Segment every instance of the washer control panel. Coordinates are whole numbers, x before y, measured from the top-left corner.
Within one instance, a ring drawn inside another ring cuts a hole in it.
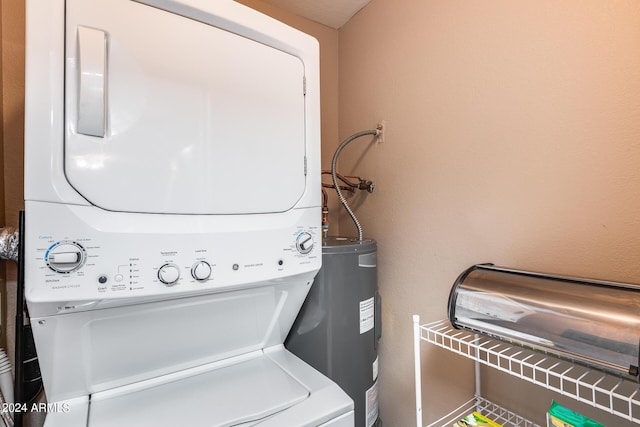
[[[144,219],[130,227],[131,232],[111,232],[89,227],[81,220],[75,219],[63,210],[57,217],[59,221],[48,228],[46,223],[36,224],[31,218],[26,237],[27,241],[25,254],[28,258],[25,278],[29,284],[26,293],[27,301],[50,302],[59,301],[59,312],[85,309],[68,301],[92,301],[230,290],[236,287],[244,287],[318,270],[321,265],[321,226],[315,226],[315,215],[304,213],[297,223],[268,228],[227,232],[226,227],[207,232],[149,232],[144,229]],[[47,212],[50,216],[55,208],[49,207]]]

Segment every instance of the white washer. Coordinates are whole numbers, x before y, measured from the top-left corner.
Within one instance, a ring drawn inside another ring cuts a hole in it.
[[[25,167],[25,292],[49,405],[46,426],[155,426],[162,425],[217,426],[353,426],[353,403],[339,387],[284,349],[283,342],[321,265],[320,237],[320,144],[318,44],[314,39],[230,0],[52,0],[45,2],[29,0],[27,4]]]

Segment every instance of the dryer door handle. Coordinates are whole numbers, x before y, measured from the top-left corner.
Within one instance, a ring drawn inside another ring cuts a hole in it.
[[[106,129],[107,49],[107,37],[105,31],[79,26],[78,31],[78,109],[77,132],[82,134],[104,138]]]

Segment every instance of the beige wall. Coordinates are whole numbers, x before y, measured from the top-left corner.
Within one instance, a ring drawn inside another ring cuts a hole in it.
[[[0,7],[2,11],[0,18],[1,50],[2,110],[1,108],[2,126],[1,140],[2,152],[0,156],[2,168],[2,211],[0,215],[0,227],[17,227],[19,210],[23,209],[23,143],[24,109],[24,0],[15,0],[11,1],[3,1]],[[13,341],[15,310],[15,286],[16,270],[14,262],[3,261],[1,266],[7,269],[7,286],[3,281],[2,323],[2,340],[10,356],[13,357]]]
[[[381,352],[381,413],[386,426],[415,426],[412,366],[411,314],[422,314],[424,322],[445,317],[447,295],[457,275],[471,264],[486,262],[517,268],[640,283],[640,3],[636,0],[612,1],[590,0],[489,0],[374,0],[340,30],[340,137],[371,127],[381,118],[387,121],[386,143],[370,146],[366,143],[344,155],[341,165],[353,165],[353,172],[374,176],[378,190],[357,209],[367,235],[379,241],[379,281],[383,302],[383,334]],[[472,393],[471,369],[466,362],[461,368],[454,357],[425,346],[423,351],[425,420],[430,420]],[[520,396],[520,385],[505,385],[503,379],[493,377],[490,392],[541,423],[550,398],[533,403],[528,395]],[[540,390],[524,388],[529,395]],[[607,425],[625,425],[617,420]]]
[[[2,49],[3,111],[3,122],[4,190],[6,225],[18,226],[18,211],[23,208],[23,145],[24,111],[24,48],[25,44],[24,31],[25,19],[24,0],[2,1]]]

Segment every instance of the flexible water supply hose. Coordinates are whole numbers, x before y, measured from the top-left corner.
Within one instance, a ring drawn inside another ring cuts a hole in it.
[[[18,262],[19,232],[11,227],[6,227],[4,228],[0,228],[0,259],[13,260],[11,261]]]
[[[332,181],[339,199],[341,203],[355,224],[358,231],[358,241],[363,241],[363,230],[359,221],[354,213],[349,206],[346,199],[343,195],[338,184],[336,168],[337,168],[337,162],[341,151],[352,141],[363,136],[370,135],[376,136],[380,134],[380,130],[377,129],[362,131],[352,135],[344,140],[337,148],[333,156],[331,167],[331,171]]]

